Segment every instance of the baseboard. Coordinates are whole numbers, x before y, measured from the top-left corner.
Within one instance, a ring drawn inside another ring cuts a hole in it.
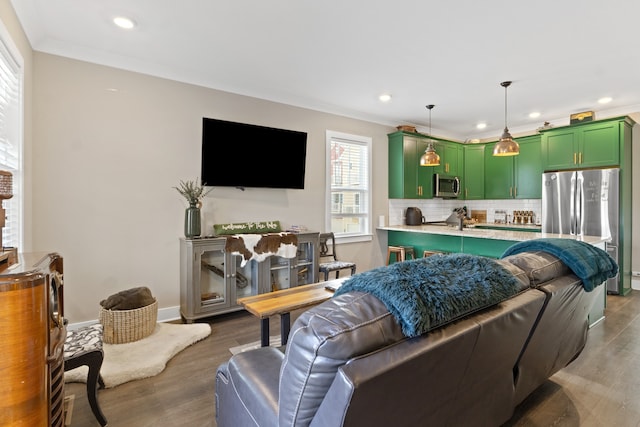
[[[634,290],[639,290],[640,292],[640,277],[637,277],[634,271],[634,276],[632,276],[632,280],[631,282],[633,291]]]
[[[175,306],[171,307],[162,308],[158,309],[158,322],[167,322],[176,320],[181,319],[180,310],[180,306]],[[67,325],[67,330],[74,330],[78,329],[82,327],[89,326],[97,323],[100,321],[97,319],[83,322],[71,323]]]

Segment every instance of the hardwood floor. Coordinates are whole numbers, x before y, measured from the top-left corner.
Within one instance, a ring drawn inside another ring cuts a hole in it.
[[[513,417],[504,426],[531,426],[640,427],[640,291],[634,291],[628,297],[608,296],[606,318],[590,330],[587,344],[582,354],[570,365],[553,376],[518,407]],[[151,378],[131,382],[110,389],[100,390],[98,398],[110,427],[205,427],[215,427],[214,385],[216,367],[230,357],[229,348],[259,340],[259,321],[244,311],[207,319],[213,328],[211,336],[176,355],[161,374]],[[71,426],[79,427],[98,426],[87,402],[85,384],[66,384],[66,394],[75,394]],[[271,335],[279,334],[279,320],[275,317],[271,322]],[[291,313],[293,321],[299,313]]]

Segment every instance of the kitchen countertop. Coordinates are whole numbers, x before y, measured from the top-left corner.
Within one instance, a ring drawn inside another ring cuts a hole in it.
[[[505,230],[486,228],[480,228],[476,227],[459,230],[455,227],[439,225],[430,225],[429,224],[412,226],[404,225],[393,225],[377,228],[378,230],[397,231],[455,236],[514,241],[525,241],[540,238],[563,238],[577,240],[594,245],[609,241],[609,238],[601,236],[581,236],[551,233],[526,231]],[[490,224],[496,227],[512,226],[509,224]],[[523,227],[536,227],[531,230],[540,229],[540,226],[531,226],[519,225],[518,228]]]
[[[502,223],[476,223],[475,227],[488,228],[500,228],[504,229],[505,228],[524,231],[535,232],[541,232],[541,225],[529,224],[524,224]]]

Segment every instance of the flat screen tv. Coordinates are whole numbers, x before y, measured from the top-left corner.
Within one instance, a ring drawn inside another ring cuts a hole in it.
[[[307,132],[288,130],[207,118],[203,118],[202,137],[202,153],[201,174],[202,184],[206,186],[218,186],[243,188],[271,188],[304,189],[306,157]]]

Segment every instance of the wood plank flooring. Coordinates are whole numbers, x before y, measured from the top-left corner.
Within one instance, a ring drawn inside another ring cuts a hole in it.
[[[523,402],[504,427],[531,426],[640,427],[640,291],[633,291],[629,297],[609,296],[604,320],[590,330],[586,348],[576,361],[556,374]],[[110,427],[215,427],[214,387],[216,367],[230,357],[229,348],[260,339],[259,320],[245,312],[238,312],[206,319],[213,327],[211,336],[176,355],[161,374],[151,378],[131,382],[109,389],[99,391],[98,398]],[[80,427],[99,426],[87,404],[85,384],[66,384],[66,394],[75,394],[71,426]],[[271,334],[279,335],[279,318],[272,318]],[[292,321],[297,317],[299,313],[292,313]]]

